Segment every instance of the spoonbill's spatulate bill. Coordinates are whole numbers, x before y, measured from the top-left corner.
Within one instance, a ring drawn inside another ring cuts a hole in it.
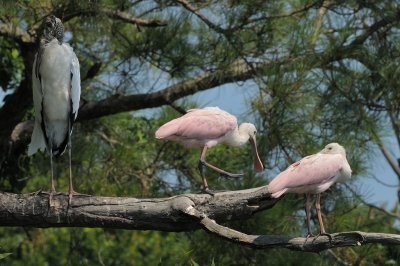
[[[257,172],[263,171],[264,167],[258,155],[256,143],[256,135],[257,131],[254,125],[250,123],[244,123],[238,126],[236,117],[216,107],[207,107],[203,109],[194,109],[188,110],[186,114],[165,124],[158,129],[155,134],[157,139],[171,140],[179,143],[187,147],[197,147],[201,149],[201,155],[198,167],[203,180],[204,188],[209,193],[208,186],[204,171],[205,166],[219,172],[222,176],[229,177],[239,177],[243,175],[230,173],[210,164],[205,160],[205,156],[208,149],[220,143],[225,143],[231,146],[240,146],[250,141],[254,157],[254,167]]]
[[[268,187],[272,197],[277,198],[286,193],[306,193],[306,199],[305,208],[307,219],[308,236],[311,236],[310,217],[310,210],[311,206],[310,199],[310,194],[317,194],[315,206],[320,226],[320,235],[327,235],[323,223],[320,207],[320,193],[326,191],[330,186],[336,182],[343,182],[350,178],[352,171],[346,157],[345,149],[340,145],[336,143],[330,143],[322,150],[316,154],[308,156],[291,165],[272,180]]]
[[[28,155],[32,155],[40,149],[46,148],[50,156],[51,176],[51,189],[49,194],[50,204],[52,197],[55,192],[53,162],[53,157],[60,157],[68,146],[69,156],[69,203],[74,194],[79,194],[74,191],[72,183],[71,156],[71,142],[72,126],[78,114],[81,87],[80,86],[80,71],[79,62],[72,48],[67,44],[63,42],[64,32],[64,28],[61,20],[52,15],[45,18],[43,25],[43,32],[40,39],[40,46],[34,62],[32,75],[33,85],[33,97],[35,113],[35,124],[28,151]]]

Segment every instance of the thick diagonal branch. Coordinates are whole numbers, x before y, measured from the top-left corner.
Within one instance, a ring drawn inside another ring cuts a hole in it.
[[[185,214],[186,209],[194,207],[216,220],[222,222],[233,220],[240,220],[249,218],[256,212],[272,207],[279,200],[270,198],[267,187],[258,188],[236,191],[217,193],[213,196],[206,194],[188,194],[167,198],[159,198],[149,199],[83,196],[77,196],[73,198],[72,205],[68,207],[68,195],[55,195],[52,202],[55,206],[49,208],[49,199],[47,194],[20,194],[0,193],[0,226],[60,227],[95,227],[140,230],[187,231],[202,228],[197,220]]]
[[[230,69],[222,71],[208,72],[202,75],[181,82],[156,92],[145,94],[137,94],[125,96],[123,95],[116,95],[97,102],[89,102],[81,106],[78,116],[78,121],[91,119],[121,112],[137,110],[147,108],[157,107],[173,103],[174,101],[201,91],[207,90],[227,83],[241,81],[249,79],[253,76],[250,68],[247,64],[239,63],[233,65]],[[267,62],[263,63],[254,64],[251,66],[257,69],[264,67]]]
[[[156,230],[177,232],[203,229],[217,236],[230,241],[253,248],[263,248],[284,247],[290,249],[309,252],[316,252],[331,248],[351,246],[358,246],[370,243],[393,244],[400,244],[400,235],[357,232],[344,232],[332,234],[332,242],[325,236],[308,238],[279,235],[248,235],[227,227],[217,224],[222,222],[248,219],[256,212],[271,208],[279,200],[271,198],[267,186],[258,188],[217,193],[213,196],[206,194],[190,194],[180,195],[168,198],[152,198],[146,199],[85,196],[75,196],[68,206],[68,195],[58,195],[54,197],[52,202],[55,206],[49,207],[48,195],[42,193],[36,194],[20,194],[0,193],[0,226],[24,226],[45,228],[50,227],[92,227],[137,230]]]

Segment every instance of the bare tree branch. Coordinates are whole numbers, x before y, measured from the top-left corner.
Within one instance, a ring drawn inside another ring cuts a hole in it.
[[[19,27],[15,25],[8,23],[0,23],[0,35],[12,38],[13,39],[20,43],[34,43],[35,40],[33,36],[30,35],[25,31]]]
[[[187,1],[185,0],[177,0],[175,1],[182,5],[185,9],[191,12],[197,16],[200,19],[210,28],[219,33],[221,33],[225,35],[225,29],[222,28],[218,26],[213,23],[207,18],[203,15]]]
[[[400,180],[400,168],[397,162],[392,156],[380,139],[376,141],[376,143],[380,149],[385,158],[391,167],[398,177]]]
[[[56,195],[53,199],[54,206],[49,206],[48,196],[42,193],[20,194],[0,193],[0,226],[60,227],[94,227],[139,230],[190,231],[202,228],[210,233],[227,240],[254,248],[267,248],[280,247],[307,252],[317,252],[332,248],[352,246],[359,246],[371,243],[391,244],[400,245],[400,235],[379,233],[351,232],[333,233],[331,242],[327,236],[305,238],[280,235],[248,235],[217,223],[222,222],[247,219],[259,211],[272,208],[279,199],[270,198],[268,187],[263,187],[237,191],[231,191],[218,193],[213,196],[206,194],[190,194],[180,195],[168,198],[158,198],[149,199],[78,196],[74,197],[69,207],[67,195]]]
[[[318,252],[332,248],[352,246],[360,246],[364,244],[375,243],[400,245],[400,235],[379,233],[369,233],[356,231],[352,232],[342,232],[330,234],[332,238],[331,240],[326,236],[319,236],[306,238],[304,237],[295,237],[280,235],[249,235],[227,227],[220,225],[215,221],[193,207],[188,207],[185,212],[190,216],[197,218],[204,229],[211,233],[229,241],[255,248],[260,248],[283,247],[293,250],[309,252]]]
[[[211,217],[221,222],[245,219],[249,218],[255,213],[272,207],[279,199],[270,198],[267,186],[257,188],[217,193],[213,196],[206,194],[190,194],[180,195],[168,198],[141,199],[135,198],[99,197],[91,196],[74,196],[71,206],[68,206],[68,195],[59,194],[53,197],[54,206],[50,207],[48,195],[43,193],[21,194],[15,194],[0,192],[0,226],[62,227],[97,227],[142,230],[185,231],[197,229],[201,227],[197,221],[185,213],[187,208],[194,207]]]
[[[145,108],[159,107],[160,106],[170,104],[177,100],[200,91],[206,90],[228,83],[246,80],[252,77],[252,73],[249,67],[245,64],[241,63],[237,63],[227,70],[210,72],[204,74],[181,82],[159,91],[147,94],[138,94],[125,96],[119,95],[115,95],[103,100],[96,102],[88,102],[81,106],[77,119],[81,121],[121,112],[137,110]],[[264,66],[264,64],[253,64],[253,67],[258,69]]]
[[[325,0],[324,2],[323,0],[321,7],[319,8],[315,23],[315,28],[311,38],[310,45],[312,47],[314,47],[315,44],[320,34],[320,33],[322,26],[323,19],[329,8],[334,2],[330,0]]]
[[[363,197],[358,194],[350,185],[344,183],[343,185],[352,192],[353,196],[355,196],[361,203],[370,208],[375,209],[379,211],[392,218],[396,219],[400,219],[400,215],[397,214],[392,212],[387,211],[386,209],[375,205],[376,204],[369,203],[363,199]]]
[[[83,10],[77,10],[73,12],[66,14],[63,18],[64,22],[68,21],[78,16],[85,15],[89,15],[94,16],[100,14],[104,14],[110,18],[132,24],[145,27],[155,27],[166,26],[167,24],[168,23],[158,20],[149,20],[138,18],[126,12],[118,10],[114,10],[105,8],[98,10],[89,9]]]

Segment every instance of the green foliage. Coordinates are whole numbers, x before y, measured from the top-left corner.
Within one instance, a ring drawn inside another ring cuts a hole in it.
[[[98,101],[106,97],[158,91],[182,82],[210,73],[221,73],[213,79],[199,85],[213,87],[216,80],[223,79],[237,63],[264,63],[263,67],[250,67],[252,84],[259,90],[249,100],[250,105],[243,120],[256,121],[259,151],[267,168],[263,174],[255,174],[252,168],[250,147],[236,148],[219,145],[207,152],[207,160],[223,169],[246,174],[239,180],[224,180],[211,170],[206,173],[211,189],[241,189],[264,185],[289,164],[306,155],[317,152],[328,142],[338,142],[345,146],[354,177],[348,183],[351,188],[370,170],[368,163],[383,137],[395,135],[399,138],[400,92],[399,66],[400,48],[398,19],[399,1],[322,1],[300,0],[278,1],[189,1],[204,18],[198,16],[175,1],[136,1],[114,0],[82,1],[6,1],[0,10],[0,24],[9,23],[24,30],[35,29],[45,15],[52,13],[64,18],[69,42],[74,48],[80,61],[82,78],[96,64],[101,63],[99,73],[82,83],[82,98],[86,101]],[[280,248],[264,250],[254,250],[221,240],[202,231],[174,233],[77,228],[32,229],[28,228],[0,228],[0,260],[8,265],[296,265],[397,265],[400,259],[400,249],[396,246],[375,245],[343,248],[317,254],[294,252]],[[76,190],[83,193],[106,196],[160,197],[201,190],[201,178],[197,170],[199,150],[185,148],[175,143],[154,140],[154,133],[159,126],[180,115],[173,107],[165,107],[155,110],[118,114],[75,124],[73,136],[73,173]],[[398,221],[380,210],[363,204],[363,191],[354,192],[345,186],[337,185],[322,196],[324,218],[328,232],[352,230],[399,233]],[[256,214],[249,220],[230,222],[226,225],[250,234],[306,235],[302,195],[287,195],[272,209]],[[21,156],[18,166],[22,177],[18,180],[1,178],[0,190],[31,192],[41,188],[47,190],[50,184],[49,159],[45,153],[38,153],[31,159]],[[26,65],[34,63],[23,57],[26,49],[11,36],[2,34],[0,38],[0,88],[11,93],[24,79]],[[168,24],[162,27],[139,26],[108,15],[110,11],[118,10],[145,20],[161,20]],[[56,162],[56,190],[65,192],[68,186],[67,155]],[[196,103],[190,98],[172,104],[182,109],[196,108]],[[317,233],[317,219],[312,212],[312,229]],[[391,22],[382,28],[368,28],[376,23],[380,24]],[[31,119],[32,111],[28,109],[26,117]],[[247,97],[247,86],[242,86]]]
[[[22,74],[23,69],[24,71],[24,66],[20,54],[19,50],[15,48],[11,42],[7,39],[0,37],[0,87],[5,91],[15,89],[17,84],[21,83]]]
[[[5,258],[12,254],[13,253],[4,253],[0,254],[0,260]]]

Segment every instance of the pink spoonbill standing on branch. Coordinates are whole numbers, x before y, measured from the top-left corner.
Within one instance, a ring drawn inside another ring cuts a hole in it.
[[[249,141],[251,145],[254,156],[254,167],[257,172],[263,171],[264,167],[259,157],[256,144],[256,135],[257,131],[254,125],[250,123],[244,123],[238,126],[236,117],[216,107],[208,107],[201,109],[194,109],[188,110],[186,114],[163,125],[156,131],[155,136],[158,139],[171,140],[179,143],[187,147],[197,147],[201,149],[201,155],[198,166],[203,182],[205,191],[212,194],[208,188],[208,186],[204,171],[204,167],[210,168],[226,177],[239,177],[243,175],[230,173],[208,163],[205,158],[206,153],[208,149],[220,143],[225,143],[231,146],[240,146]]]
[[[310,224],[310,208],[311,210],[310,194],[317,194],[315,205],[316,210],[320,227],[320,235],[326,235],[330,237],[326,232],[323,223],[320,207],[320,195],[336,182],[343,182],[350,178],[352,171],[346,157],[345,149],[337,143],[330,143],[322,150],[316,154],[308,156],[291,165],[272,180],[268,187],[272,197],[277,198],[286,193],[305,193],[306,197],[305,206],[308,233],[307,237],[312,236]]]

